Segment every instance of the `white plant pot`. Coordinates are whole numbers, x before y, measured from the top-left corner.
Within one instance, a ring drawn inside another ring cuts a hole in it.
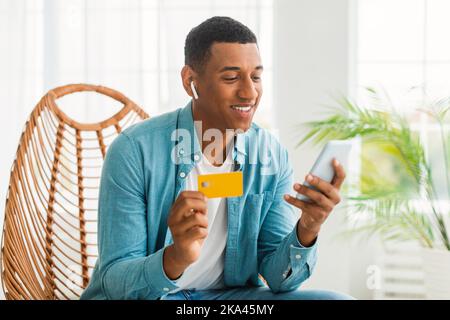
[[[438,249],[422,248],[422,253],[424,276],[424,282],[427,299],[440,300],[450,300],[450,251]]]

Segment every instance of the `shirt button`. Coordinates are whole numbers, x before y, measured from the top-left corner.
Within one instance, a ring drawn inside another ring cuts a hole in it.
[[[167,287],[162,289],[166,292],[170,291],[169,290],[169,288],[168,289]]]
[[[194,160],[197,161],[201,160],[200,159],[200,156],[197,154],[194,155]]]
[[[301,259],[301,255],[299,254],[298,254],[294,257],[297,259]]]
[[[184,172],[180,172],[179,176],[182,178],[185,178],[186,177],[186,173]]]

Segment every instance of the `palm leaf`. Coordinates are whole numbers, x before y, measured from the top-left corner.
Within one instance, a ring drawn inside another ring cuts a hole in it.
[[[366,158],[362,159],[365,169],[362,174],[360,183],[363,187],[359,196],[349,197],[349,215],[354,216],[369,212],[373,220],[362,226],[355,226],[351,229],[352,233],[365,233],[370,236],[380,234],[385,240],[406,240],[415,239],[425,246],[431,247],[437,244],[438,238],[450,251],[450,245],[447,228],[444,222],[444,213],[437,208],[434,202],[437,198],[432,176],[432,170],[427,159],[419,134],[412,130],[405,116],[396,111],[387,93],[382,97],[374,88],[366,88],[371,100],[376,109],[372,108],[362,107],[345,97],[338,99],[336,107],[330,109],[325,119],[306,123],[307,132],[296,146],[300,146],[308,141],[314,144],[322,144],[329,140],[338,139],[351,139],[355,137],[362,137],[363,146],[375,147],[383,153],[383,157],[390,160],[397,168],[396,177],[394,181],[378,170],[378,164]],[[450,99],[441,99],[422,111],[427,113],[440,124],[442,129],[450,108]],[[417,209],[410,205],[410,199],[422,199],[427,201],[431,214],[419,213]],[[442,131],[443,147],[446,157],[446,169],[448,184],[450,191],[450,173],[448,169],[450,156],[450,151],[448,147],[450,136],[444,138],[444,131]]]

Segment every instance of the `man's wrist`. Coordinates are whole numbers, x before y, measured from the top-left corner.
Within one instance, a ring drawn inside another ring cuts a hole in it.
[[[304,225],[304,221],[300,218],[297,225],[297,237],[301,245],[305,247],[309,247],[313,245],[317,238],[320,230],[320,226],[319,226],[313,228],[307,227]]]
[[[184,271],[187,267],[187,265],[181,264],[177,261],[175,251],[175,249],[173,245],[169,245],[164,251],[163,261],[163,265],[164,271],[169,279],[174,280],[178,280],[176,279],[180,278]]]

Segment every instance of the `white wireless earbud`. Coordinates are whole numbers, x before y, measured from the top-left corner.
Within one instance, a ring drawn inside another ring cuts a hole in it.
[[[193,81],[191,81],[190,85],[195,99],[198,99],[198,95],[194,86]]]

